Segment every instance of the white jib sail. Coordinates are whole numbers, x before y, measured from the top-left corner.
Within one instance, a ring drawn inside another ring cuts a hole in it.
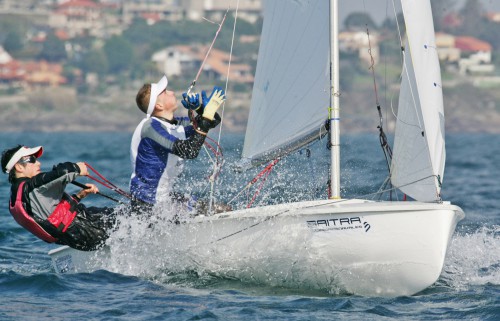
[[[432,201],[440,198],[440,183],[443,179],[445,158],[444,122],[443,102],[439,62],[436,49],[431,7],[429,0],[402,0],[402,7],[405,20],[407,41],[404,56],[404,66],[399,100],[397,122],[395,136],[393,157],[391,167],[391,178],[392,184],[414,199],[422,201]]]
[[[258,58],[250,112],[242,155],[243,158],[249,160],[255,165],[280,156],[298,148],[317,138],[322,124],[328,119],[329,90],[329,1],[285,0],[273,0],[264,2],[264,21]]]

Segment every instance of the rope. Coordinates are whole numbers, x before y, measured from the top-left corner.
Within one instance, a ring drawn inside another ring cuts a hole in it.
[[[247,190],[255,184],[259,179],[260,178],[265,175],[261,184],[255,193],[251,201],[247,206],[248,209],[252,204],[260,192],[263,186],[263,184],[266,180],[272,169],[279,161],[280,160],[279,158],[274,160],[270,163],[259,173],[235,196],[226,204],[228,204],[232,203],[235,199],[239,197],[243,192]]]
[[[231,44],[230,50],[229,59],[226,77],[225,92],[227,93],[231,66],[233,49],[234,45],[234,41],[236,28],[236,24],[238,16],[239,0],[237,2],[235,13],[235,17],[233,26],[233,30]],[[223,119],[225,108],[225,101],[222,106],[220,130],[219,131],[218,143],[220,143],[222,131]]]
[[[130,199],[132,199],[132,196],[128,193],[118,187],[108,180],[101,174],[91,166],[87,163],[85,161],[85,166],[86,164],[87,168],[94,172],[99,178],[94,177],[90,175],[86,176],[89,178],[112,190],[121,195]]]
[[[214,140],[211,138],[207,136],[206,138],[216,145],[216,148],[206,141],[205,142],[204,146],[205,144],[206,149],[204,150],[208,149],[212,152],[215,158],[214,160],[208,152],[207,150],[207,153],[212,162],[214,166],[214,171],[210,177],[210,180],[216,180],[221,171],[224,162],[222,149],[220,145]]]
[[[111,200],[121,204],[125,204],[119,200],[112,197],[108,195],[104,194],[100,192],[97,192],[96,194]],[[76,186],[80,187],[84,189],[86,189],[90,188],[90,187],[77,181],[72,181],[71,183]]]
[[[211,45],[210,45],[199,69],[196,76],[192,82],[187,92],[188,97],[191,91],[194,87],[202,71],[208,57],[219,34],[220,30],[221,30],[226,18],[229,8],[228,8],[220,24],[218,24],[219,26],[213,39]],[[216,24],[216,23],[204,18],[205,20],[210,22]]]
[[[388,169],[389,173],[391,172],[390,164],[392,159],[392,151],[390,145],[388,144],[387,137],[383,129],[383,118],[379,101],[378,94],[377,84],[375,74],[375,63],[374,58],[372,54],[372,50],[369,30],[367,25],[366,30],[368,41],[370,60],[371,64],[368,68],[371,70],[374,88],[375,97],[377,109],[379,117],[379,126],[376,127],[379,129],[379,139],[384,155]]]
[[[264,184],[268,177],[270,173],[271,169],[265,171],[265,175],[263,177],[259,186],[255,192],[251,200],[247,205],[247,208],[250,208],[257,197],[260,193],[261,189],[263,188]]]
[[[270,220],[290,211],[292,209],[286,209],[281,212],[267,217],[262,220],[242,229],[219,238],[213,241],[206,243],[209,244],[213,244],[248,230]],[[367,199],[370,196],[376,196],[377,194],[381,194],[397,189],[398,187],[392,187],[392,188],[380,191],[373,193],[366,194],[353,197],[354,199],[359,198]],[[336,203],[340,203],[345,202],[351,199],[342,199],[340,200],[333,200],[330,202],[303,207],[303,209],[307,209],[312,208],[323,206]],[[434,176],[436,175],[432,175],[427,177],[426,177],[410,183],[404,185],[400,187],[403,187],[417,182]],[[405,199],[406,201],[406,196]],[[436,200],[439,201],[441,200]]]
[[[374,88],[375,97],[377,106],[379,106],[380,105],[378,96],[378,92],[376,80],[375,75],[375,62],[372,53],[372,49],[371,45],[370,36],[369,30],[367,24],[366,26],[366,30],[368,41],[368,45],[369,47],[368,52],[370,56],[370,65],[368,69],[371,70]]]

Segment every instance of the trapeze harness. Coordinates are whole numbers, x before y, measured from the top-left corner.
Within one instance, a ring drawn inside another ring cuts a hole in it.
[[[16,198],[14,205],[10,202],[9,207],[11,213],[16,222],[33,234],[48,243],[53,243],[58,240],[45,231],[27,212],[23,206],[22,199],[22,192],[25,182],[22,182],[18,188]],[[63,198],[52,213],[52,214],[46,219],[60,231],[64,233],[73,221],[77,213],[75,209],[77,202],[69,197],[67,199]]]

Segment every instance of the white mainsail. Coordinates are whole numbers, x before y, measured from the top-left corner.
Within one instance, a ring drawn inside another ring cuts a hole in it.
[[[329,1],[278,0],[264,2],[264,22],[250,112],[242,155],[243,159],[249,159],[253,164],[263,163],[300,147],[319,137],[322,124],[328,119],[329,90]]]
[[[445,160],[444,117],[440,68],[436,48],[430,0],[402,0],[402,7],[405,20],[407,40],[404,53],[404,67],[399,100],[397,122],[394,143],[394,151],[391,168],[391,178],[392,184],[411,197],[420,201],[434,201],[440,198],[440,184],[443,178]]]

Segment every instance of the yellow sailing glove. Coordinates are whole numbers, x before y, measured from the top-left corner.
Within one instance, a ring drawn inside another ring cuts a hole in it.
[[[223,89],[219,87],[214,87],[214,88],[209,98],[206,97],[206,92],[202,90],[202,99],[204,107],[203,117],[213,121],[214,115],[226,98],[225,93]]]

